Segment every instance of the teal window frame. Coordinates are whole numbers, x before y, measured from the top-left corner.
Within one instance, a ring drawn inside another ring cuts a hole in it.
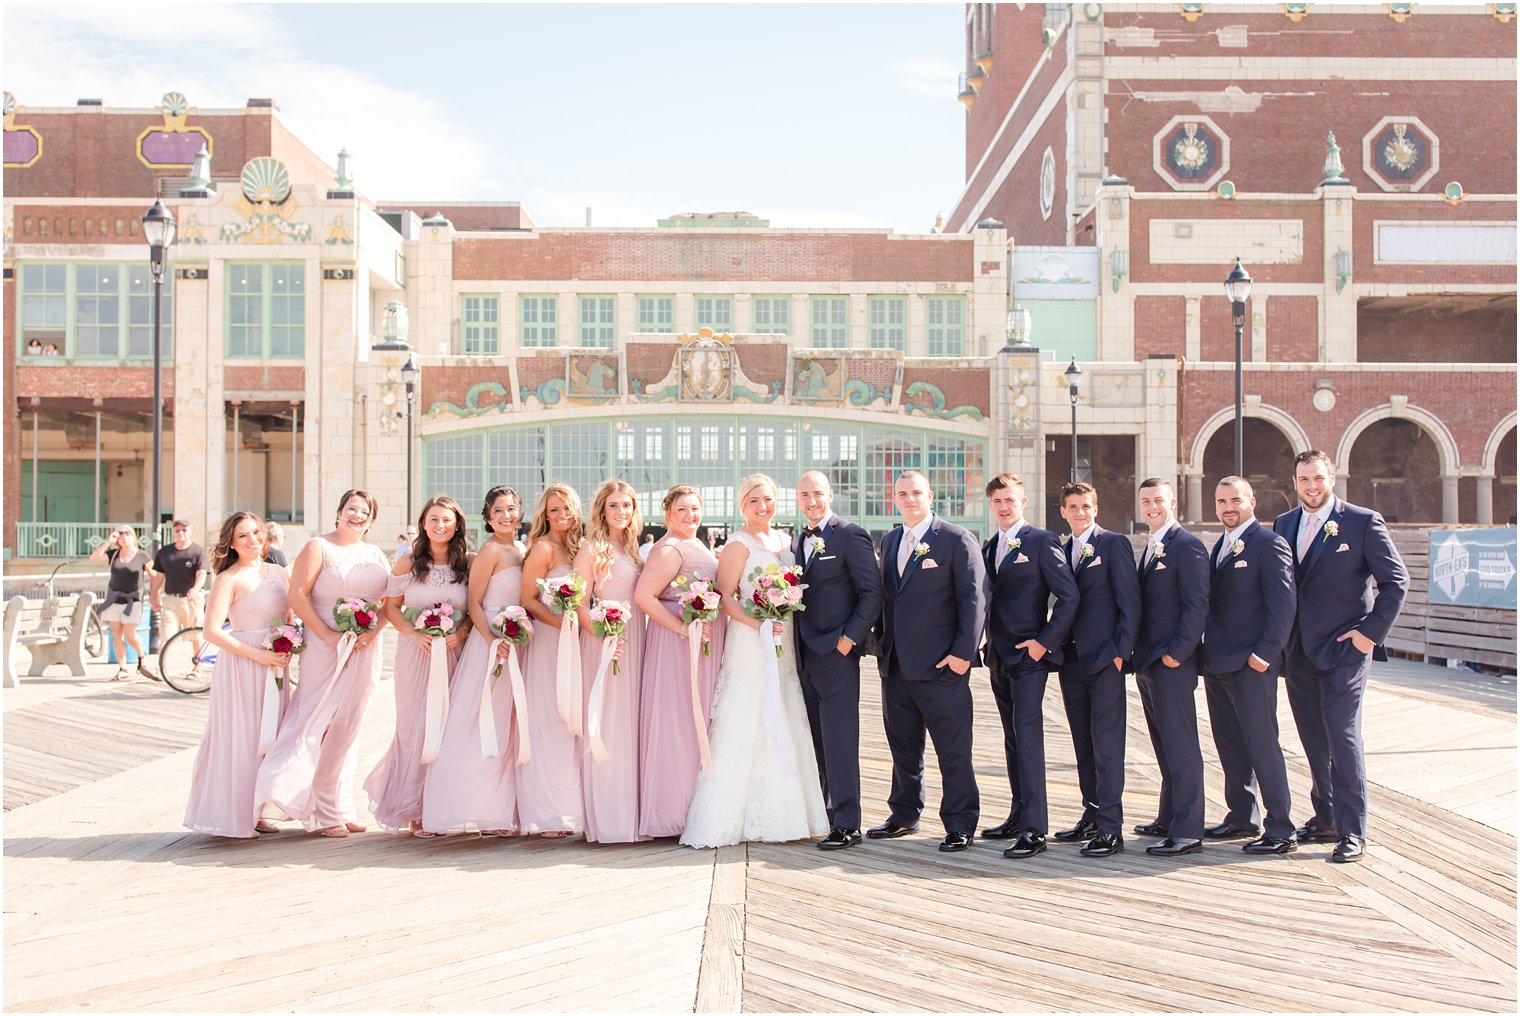
[[[906,350],[907,316],[907,298],[898,296],[873,296],[868,298],[868,331],[869,347],[875,349],[891,349],[902,351]]]
[[[305,356],[306,263],[301,261],[227,261],[224,279],[225,356],[229,359],[299,359]],[[259,272],[256,285],[250,281],[250,269]]]
[[[494,355],[500,352],[500,297],[496,294],[460,294],[460,353],[467,355]]]
[[[956,357],[965,356],[965,298],[961,296],[927,297],[925,302],[926,338],[926,356]]]
[[[810,346],[818,348],[849,348],[849,297],[816,295],[810,298],[809,312],[810,326]]]
[[[50,342],[59,346],[58,358],[84,359],[96,362],[121,362],[151,360],[153,281],[148,262],[26,261],[15,265],[17,331],[17,356],[31,361],[56,359],[26,352],[27,342],[35,336],[45,347]],[[174,282],[171,273],[164,284],[162,334],[164,356],[173,354]],[[107,351],[101,351],[100,337],[110,335],[115,340]],[[110,289],[101,288],[103,280],[110,279]],[[95,339],[86,350],[86,335]]]
[[[558,296],[554,294],[521,294],[519,298],[519,345],[525,348],[552,348],[558,346]]]
[[[698,294],[693,297],[694,309],[694,329],[706,327],[717,333],[731,333],[733,329],[733,296],[714,294]]]
[[[753,296],[751,305],[752,311],[751,333],[756,334],[790,335],[792,331],[791,324],[791,296]]]
[[[583,294],[578,296],[578,315],[579,345],[585,347],[614,348],[616,344],[616,297],[608,294]]]
[[[674,333],[674,295],[641,295],[636,297],[636,332],[647,334],[667,334]]]

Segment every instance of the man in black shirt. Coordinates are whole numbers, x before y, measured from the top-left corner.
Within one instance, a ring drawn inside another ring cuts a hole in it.
[[[191,541],[191,527],[185,519],[175,519],[172,525],[173,543],[158,550],[154,558],[150,600],[151,607],[159,612],[160,647],[181,627],[200,627],[204,608],[204,596],[211,574],[209,557],[205,548]],[[194,653],[198,659],[203,642],[194,637]]]

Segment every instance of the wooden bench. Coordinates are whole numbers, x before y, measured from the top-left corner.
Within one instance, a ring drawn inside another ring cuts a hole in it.
[[[16,668],[16,650],[25,646],[31,658],[26,676],[40,676],[49,665],[60,664],[67,666],[72,676],[86,677],[84,641],[88,618],[96,598],[90,591],[73,596],[53,597],[40,601],[15,596],[5,604],[3,639],[3,682],[5,687],[18,687],[21,680]]]

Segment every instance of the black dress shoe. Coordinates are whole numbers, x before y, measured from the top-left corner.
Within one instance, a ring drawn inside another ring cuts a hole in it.
[[[1096,822],[1084,819],[1072,828],[1056,832],[1052,837],[1059,842],[1079,842],[1091,839],[1097,834]]]
[[[1301,843],[1337,842],[1341,838],[1337,832],[1319,827],[1312,824],[1307,824],[1297,830],[1294,837]]]
[[[1333,863],[1352,863],[1359,862],[1363,859],[1364,849],[1363,841],[1356,837],[1347,835],[1342,837],[1338,840],[1330,858]]]
[[[971,842],[971,835],[964,833],[952,833],[947,834],[944,840],[939,846],[939,850],[943,852],[958,852],[967,849]]]
[[[1019,836],[1015,843],[1003,852],[1003,857],[1011,859],[1018,859],[1027,858],[1046,851],[1046,837],[1042,834],[1029,830],[1024,830]]]
[[[882,825],[868,829],[865,835],[869,838],[878,839],[895,838],[908,835],[917,831],[918,825],[907,826],[900,825],[890,819]]]
[[[1146,854],[1161,856],[1175,856],[1193,853],[1202,853],[1202,841],[1195,839],[1181,839],[1169,837],[1159,843],[1146,847]]]
[[[983,829],[980,834],[982,839],[1017,839],[1022,829],[1014,819],[1010,819],[999,825]]]
[[[1083,856],[1092,857],[1098,857],[1107,856],[1124,851],[1124,842],[1121,836],[1111,833],[1101,833],[1096,835],[1084,845],[1080,852]]]
[[[857,829],[846,829],[834,826],[826,837],[818,842],[817,847],[822,850],[841,850],[859,844],[862,839],[862,833]]]
[[[1149,837],[1150,836],[1167,837],[1169,828],[1158,820],[1148,824],[1134,826],[1133,831],[1136,835]]]
[[[1285,854],[1294,852],[1297,848],[1296,840],[1289,838],[1281,838],[1268,835],[1264,835],[1244,845],[1240,848],[1245,852],[1253,854]]]
[[[1204,839],[1228,839],[1259,836],[1261,831],[1258,827],[1251,825],[1237,826],[1227,820],[1217,825],[1205,828],[1204,833]]]

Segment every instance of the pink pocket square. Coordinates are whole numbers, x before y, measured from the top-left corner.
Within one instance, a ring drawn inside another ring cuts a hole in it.
[[[1029,559],[1025,554],[1020,553],[1015,559],[1013,563],[1016,564],[1028,563]]]
[[[1158,562],[1155,566],[1154,570],[1158,571],[1166,569],[1166,565],[1162,562]]]
[[[925,558],[921,564],[921,568],[926,569],[930,569],[939,567],[936,561],[931,558]]]
[[[1235,561],[1234,567],[1238,569],[1248,567],[1248,562],[1243,560]]]
[[[1101,565],[1102,561],[1101,556],[1096,556],[1089,562],[1088,567],[1095,567]]]
[[[1334,553],[1340,553],[1349,551],[1350,549],[1349,545],[1343,544],[1340,544]]]

